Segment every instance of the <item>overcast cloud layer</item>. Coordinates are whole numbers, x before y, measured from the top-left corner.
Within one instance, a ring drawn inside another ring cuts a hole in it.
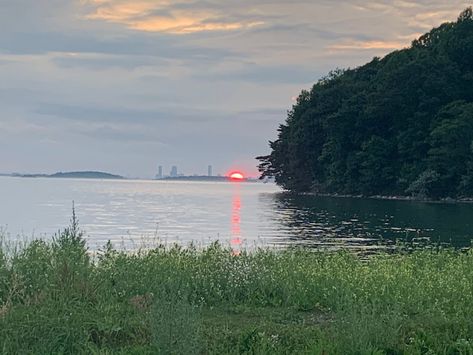
[[[301,89],[308,88],[331,69],[359,66],[372,58],[409,45],[414,38],[445,21],[455,20],[458,14],[470,4],[464,1],[422,0],[418,1],[306,0],[285,1],[275,0],[0,0],[0,172],[49,172],[75,170],[102,170],[134,177],[153,177],[160,164],[168,171],[171,165],[178,165],[182,172],[205,174],[208,164],[214,165],[214,171],[224,173],[227,169],[238,167],[256,174],[254,157],[268,152],[267,141],[276,137],[276,130]]]

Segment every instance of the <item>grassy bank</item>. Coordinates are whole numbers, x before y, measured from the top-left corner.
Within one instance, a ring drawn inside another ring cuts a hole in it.
[[[437,251],[420,251],[408,254],[382,255],[364,261],[347,253],[292,251],[281,252],[261,251],[235,256],[228,250],[217,245],[198,251],[191,248],[162,248],[135,254],[117,252],[108,244],[96,260],[91,260],[77,227],[73,226],[49,243],[37,241],[16,252],[0,249],[0,350],[4,353],[83,353],[244,354],[308,353],[313,354],[473,354],[473,252]]]

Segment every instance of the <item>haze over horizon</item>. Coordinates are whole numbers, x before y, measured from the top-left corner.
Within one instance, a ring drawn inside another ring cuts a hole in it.
[[[90,170],[105,171],[131,177],[153,177],[162,164],[167,172],[173,164],[185,173],[205,174],[210,163],[217,174],[236,167],[256,176],[256,156],[269,152],[267,141],[276,138],[278,124],[283,122],[297,95],[333,69],[359,66],[377,56],[408,46],[413,39],[446,21],[455,20],[459,13],[472,3],[461,1],[378,1],[345,0],[336,2],[297,0],[289,4],[281,0],[241,1],[157,0],[18,0],[1,2],[0,11],[0,74],[3,79],[0,83],[0,172],[45,172]]]

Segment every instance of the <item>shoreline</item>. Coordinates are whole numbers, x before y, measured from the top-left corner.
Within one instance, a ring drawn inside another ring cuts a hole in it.
[[[305,196],[321,197],[340,198],[363,199],[377,200],[398,201],[406,201],[415,202],[432,203],[441,204],[439,203],[450,204],[468,204],[473,203],[473,197],[469,198],[465,198],[455,199],[447,197],[447,198],[438,199],[420,198],[411,196],[381,195],[374,195],[370,196],[345,194],[329,193],[300,192],[295,192],[287,190],[283,190],[283,193]]]

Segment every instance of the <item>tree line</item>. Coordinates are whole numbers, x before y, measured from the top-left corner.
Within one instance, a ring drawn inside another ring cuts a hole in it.
[[[413,41],[409,48],[392,52],[383,58],[375,58],[367,64],[354,69],[334,70],[315,84],[311,90],[303,90],[287,116],[285,123],[279,126],[277,139],[270,142],[271,154],[257,157],[262,178],[273,177],[281,187],[295,192],[331,193],[365,195],[412,195],[426,198],[473,197],[473,8],[466,8],[455,22],[446,23]]]

